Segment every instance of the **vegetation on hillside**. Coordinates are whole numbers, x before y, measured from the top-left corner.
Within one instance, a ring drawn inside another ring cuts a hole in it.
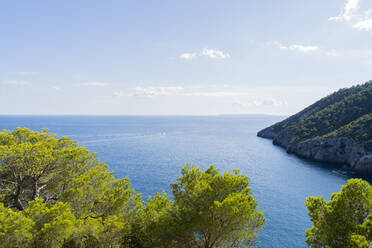
[[[277,133],[281,131],[285,128],[296,124],[300,121],[313,114],[324,109],[325,108],[333,104],[343,100],[343,99],[360,91],[368,87],[372,82],[372,81],[359,85],[348,88],[341,89],[335,92],[328,96],[323,98],[294,115],[293,115],[286,119],[271,126],[271,128]]]
[[[372,132],[370,119],[372,112],[372,80],[364,84],[356,86],[346,89],[342,89],[322,99],[300,112],[270,127],[273,132],[278,134],[285,130],[291,134],[295,142],[300,142],[321,137],[325,137],[341,135],[349,137],[362,144],[368,151],[372,151]]]
[[[4,131],[0,133],[0,247],[68,248],[115,247],[134,247],[138,248],[155,247],[205,248],[224,247],[253,247],[258,233],[263,227],[265,219],[258,207],[258,202],[253,198],[249,183],[249,178],[238,171],[221,173],[213,166],[204,171],[189,165],[182,170],[182,176],[171,186],[173,195],[172,200],[166,193],[157,193],[155,197],[150,197],[146,202],[131,188],[129,179],[116,179],[106,164],[101,163],[85,147],[78,147],[77,143],[66,137],[58,138],[47,131],[35,132],[25,128],[19,128],[14,131]]]
[[[352,122],[326,135],[325,137],[336,136],[345,136],[353,138],[353,139],[359,143],[364,145],[365,149],[372,152],[372,113],[364,115],[363,116]]]

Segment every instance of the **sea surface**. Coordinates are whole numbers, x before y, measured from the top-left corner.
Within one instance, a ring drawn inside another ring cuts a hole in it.
[[[343,175],[335,172],[334,166],[308,161],[286,153],[284,149],[272,145],[271,140],[263,139],[256,136],[257,131],[285,118],[277,116],[243,115],[245,116],[217,116],[199,117],[187,116],[171,117],[165,116],[161,117],[153,116],[144,117],[124,116],[0,116],[0,130],[4,129],[13,130],[18,127],[26,127],[36,131],[46,128],[60,136],[67,136],[78,141],[80,146],[85,146],[92,152],[97,152],[99,160],[109,165],[117,177],[129,177],[135,191],[143,193],[144,199],[163,190],[171,194],[169,184],[175,182],[186,163],[191,163],[204,169],[213,164],[221,171],[239,169],[250,177],[253,193],[265,215],[267,222],[264,230],[260,235],[258,248],[282,248],[307,247],[305,241],[305,230],[311,226],[305,205],[306,196],[323,196],[328,200],[332,192],[338,192],[352,175]]]

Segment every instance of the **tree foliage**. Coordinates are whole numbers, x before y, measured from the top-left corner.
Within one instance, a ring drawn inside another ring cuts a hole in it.
[[[172,187],[174,201],[165,193],[157,193],[155,197],[150,197],[146,204],[142,199],[131,187],[128,178],[118,179],[108,170],[108,166],[100,162],[85,147],[78,147],[76,142],[66,137],[58,138],[47,131],[35,132],[25,128],[18,128],[17,130],[0,132],[0,247],[62,248],[125,247],[129,248],[166,247],[252,247],[264,223],[263,212],[259,211],[257,201],[253,198],[249,185],[249,178],[237,171],[221,174],[213,165],[204,172],[197,168],[188,165],[182,171],[182,175]]]
[[[249,178],[236,170],[232,173],[226,172],[222,174],[212,165],[205,172],[188,164],[182,171],[182,177],[178,178],[176,183],[171,185],[174,199],[172,202],[165,193],[159,194],[148,200],[147,205],[140,214],[140,222],[144,223],[141,236],[147,238],[142,241],[144,247],[178,247],[183,248],[200,247],[206,248],[221,247],[254,247],[258,232],[262,229],[265,222],[263,212],[258,210],[258,202],[253,198],[249,184]]]
[[[253,245],[257,237],[257,232],[263,227],[264,221],[263,213],[258,210],[258,202],[253,198],[249,184],[249,178],[236,170],[232,173],[226,172],[222,175],[213,165],[203,173],[199,168],[187,166],[182,170],[182,177],[178,178],[177,183],[172,185],[176,208],[176,212],[174,218],[176,240],[188,247],[203,247],[207,248],[218,247],[249,247]]]
[[[75,141],[73,141],[66,137],[58,139],[53,135],[49,134],[47,129],[40,132],[34,132],[25,128],[19,128],[13,132],[7,131],[0,132],[0,190],[2,200],[6,206],[14,207],[21,211],[26,208],[29,202],[39,197],[43,198],[46,202],[55,202],[59,194],[65,190],[71,179],[77,175],[83,174],[90,166],[97,163],[93,155],[86,148],[78,147]]]
[[[367,182],[360,179],[351,179],[342,189],[340,193],[334,193],[331,200],[327,202],[323,197],[309,197],[306,203],[309,213],[310,218],[314,226],[306,231],[307,243],[310,247],[318,248],[322,247],[337,248],[368,247],[372,241],[372,188]]]

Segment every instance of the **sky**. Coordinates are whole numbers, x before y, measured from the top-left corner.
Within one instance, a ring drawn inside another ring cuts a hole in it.
[[[0,114],[67,115],[206,115],[233,114],[266,114],[291,115],[338,89],[362,83],[372,79],[372,0],[232,0],[183,0],[130,1],[122,0],[67,0],[61,1],[15,0],[0,2]]]

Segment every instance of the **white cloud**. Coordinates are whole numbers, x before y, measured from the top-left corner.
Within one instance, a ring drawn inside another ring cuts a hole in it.
[[[202,55],[206,56],[212,59],[225,59],[230,58],[230,56],[229,54],[219,50],[210,49],[206,48],[205,47],[202,51]]]
[[[79,85],[84,86],[100,87],[104,87],[109,85],[109,83],[101,82],[85,82],[87,83],[82,83]]]
[[[245,103],[241,101],[237,100],[236,100],[232,102],[232,107],[240,109],[245,109],[251,106],[253,104],[249,103]]]
[[[305,53],[312,52],[319,50],[319,48],[318,46],[314,46],[304,45],[292,44],[294,45],[286,46],[280,46],[280,49],[283,50],[288,50],[297,51]]]
[[[185,53],[181,54],[179,57],[180,59],[191,60],[196,58],[199,56],[203,56],[207,57],[211,59],[225,59],[230,58],[230,54],[222,51],[220,50],[215,49],[203,48],[201,52]]]
[[[118,91],[113,93],[114,96],[119,97],[144,97],[167,96],[176,96],[197,97],[227,97],[244,95],[244,93],[237,91],[207,91],[209,90],[201,91],[192,91],[196,89],[193,88],[186,89],[180,86],[170,86],[166,87],[136,87],[129,91]]]
[[[147,97],[156,96],[167,96],[176,94],[182,90],[183,90],[183,87],[175,86],[171,86],[169,87],[139,87],[133,88],[134,92],[134,95],[132,96],[143,96]]]
[[[197,53],[184,53],[179,56],[181,59],[190,60],[195,59],[197,57]]]
[[[334,21],[341,21],[346,20],[344,21],[349,21],[356,15],[354,14],[359,8],[359,0],[348,0],[345,5],[343,10],[338,16],[330,17],[329,20]]]
[[[254,105],[259,106],[284,106],[289,104],[285,101],[281,101],[271,98],[267,98],[269,99],[258,100],[253,102]]]
[[[367,19],[362,21],[361,21],[357,23],[354,25],[352,26],[355,28],[359,30],[364,30],[368,31],[372,30],[372,19]]]
[[[133,88],[132,92],[129,93],[124,91],[114,92],[114,96],[121,97],[127,96],[132,97],[146,97],[161,96],[165,96],[176,95],[185,88],[177,86],[170,86],[168,87],[137,87]]]
[[[298,51],[298,52],[307,53],[314,52],[319,50],[321,49],[317,46],[311,45],[302,45],[296,44],[288,45],[284,45],[281,43],[277,41],[272,41],[274,42],[270,42],[267,44],[276,46],[281,50]]]
[[[372,12],[372,9],[368,9],[363,12],[359,11],[360,7],[360,1],[358,0],[348,0],[343,10],[339,15],[334,17],[330,17],[329,20],[343,21],[347,21],[348,22],[353,21],[353,23],[352,27],[358,30],[363,31],[372,31],[372,20],[371,16]]]
[[[9,85],[20,86],[30,86],[33,84],[27,81],[15,80],[7,80],[9,81],[4,82]]]
[[[116,97],[128,97],[133,95],[127,93],[123,91],[116,91],[118,92],[114,92],[113,95]]]
[[[210,92],[195,92],[185,93],[182,95],[189,96],[197,96],[214,97],[221,97],[236,96],[241,95],[243,94],[239,92],[235,92],[217,91],[214,91]]]

